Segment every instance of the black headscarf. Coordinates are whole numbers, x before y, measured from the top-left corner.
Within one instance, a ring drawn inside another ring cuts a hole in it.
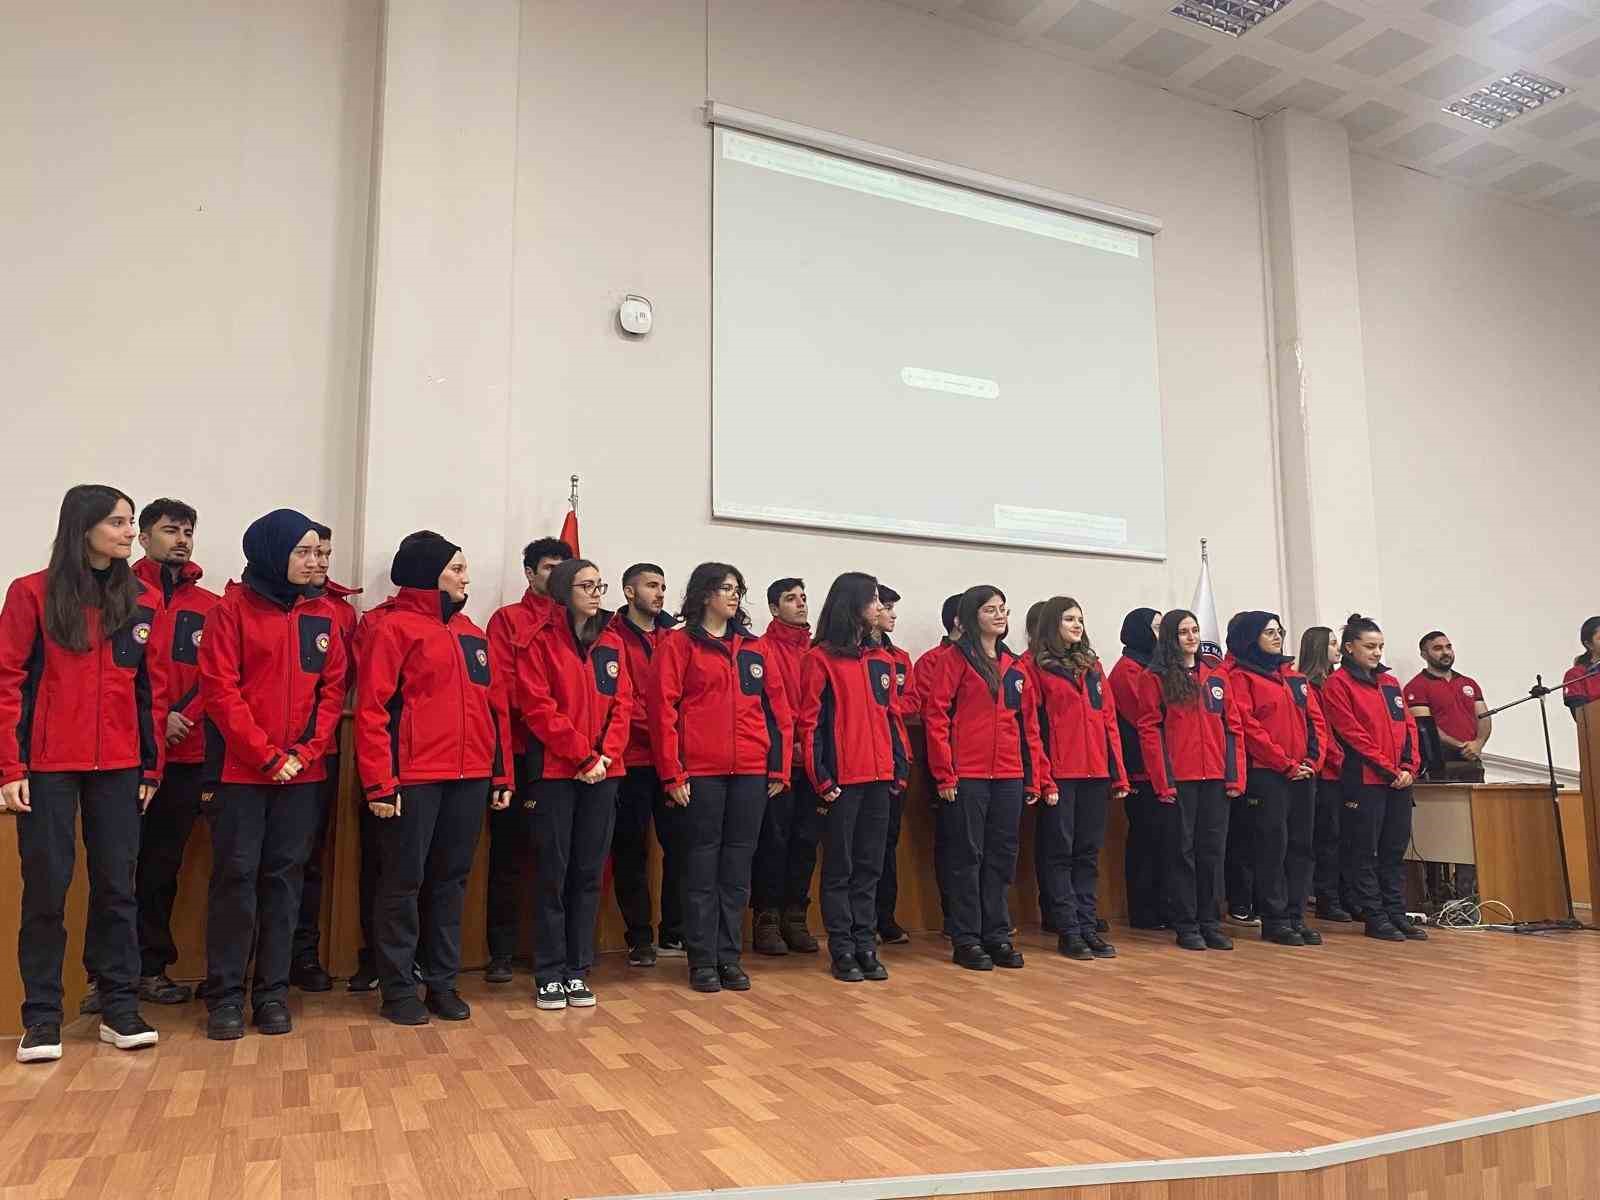
[[[1230,620],[1226,640],[1227,649],[1241,663],[1266,673],[1276,673],[1281,665],[1294,660],[1289,656],[1268,653],[1259,646],[1258,638],[1269,623],[1282,620],[1277,614],[1259,610],[1249,610],[1237,614]]]
[[[396,586],[424,590],[438,590],[438,579],[460,548],[432,530],[421,530],[407,535],[400,543],[393,560],[390,574],[391,580]]]
[[[1143,666],[1149,667],[1155,648],[1157,638],[1151,626],[1158,610],[1142,606],[1129,612],[1122,623],[1121,634],[1124,655]]]
[[[297,598],[306,594],[309,585],[296,585],[288,582],[287,569],[291,552],[307,533],[317,529],[316,523],[297,510],[279,509],[268,513],[251,523],[243,535],[242,546],[247,563],[242,575],[243,582],[257,592],[285,608],[291,607]]]

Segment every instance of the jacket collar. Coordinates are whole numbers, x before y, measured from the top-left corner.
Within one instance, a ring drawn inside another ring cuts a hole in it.
[[[768,625],[763,636],[769,640],[786,646],[803,650],[809,647],[812,635],[810,625],[791,625],[774,618]]]
[[[160,592],[167,601],[181,588],[195,584],[203,577],[203,569],[193,561],[185,562],[175,573],[167,571],[162,564],[146,556],[139,559],[131,568],[134,574],[153,589]]]
[[[318,593],[332,598],[341,600],[348,597],[362,594],[364,589],[358,587],[352,588],[329,579],[318,589]]]
[[[1374,670],[1369,671],[1348,660],[1343,660],[1340,665],[1340,670],[1348,674],[1354,679],[1370,686],[1377,686],[1379,677],[1388,673],[1390,669],[1384,664],[1380,662]]]
[[[428,617],[437,619],[446,625],[464,606],[464,602],[454,602],[443,590],[400,587],[389,602],[395,610],[415,612]]]

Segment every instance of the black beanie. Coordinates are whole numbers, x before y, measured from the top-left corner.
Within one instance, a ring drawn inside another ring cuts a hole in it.
[[[400,543],[393,560],[390,575],[392,583],[399,587],[438,591],[439,577],[460,548],[439,534],[428,529],[408,534]]]
[[[1145,606],[1131,610],[1125,617],[1120,634],[1122,644],[1131,657],[1138,659],[1143,655],[1146,659],[1155,651],[1156,636],[1152,629],[1152,624],[1159,611]]]

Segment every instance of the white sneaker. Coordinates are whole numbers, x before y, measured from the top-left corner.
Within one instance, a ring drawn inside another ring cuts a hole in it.
[[[539,987],[535,995],[536,1007],[543,1010],[556,1010],[565,1009],[568,1004],[568,998],[565,990],[559,981],[551,981]]]
[[[41,1023],[27,1028],[19,1043],[16,1055],[17,1063],[24,1063],[59,1060],[62,1056],[59,1024]]]
[[[572,978],[567,981],[565,991],[568,1005],[576,1007],[592,1007],[596,1005],[597,999],[595,995],[588,987],[585,980],[581,978]]]
[[[114,1018],[102,1017],[99,1032],[100,1040],[122,1050],[129,1050],[157,1045],[160,1035],[136,1013]]]

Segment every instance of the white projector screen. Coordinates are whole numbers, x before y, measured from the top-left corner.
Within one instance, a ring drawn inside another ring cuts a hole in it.
[[[728,128],[715,127],[713,252],[713,516],[722,518],[1149,558],[1166,557],[1165,490],[1157,371],[1152,236],[1141,232]]]

